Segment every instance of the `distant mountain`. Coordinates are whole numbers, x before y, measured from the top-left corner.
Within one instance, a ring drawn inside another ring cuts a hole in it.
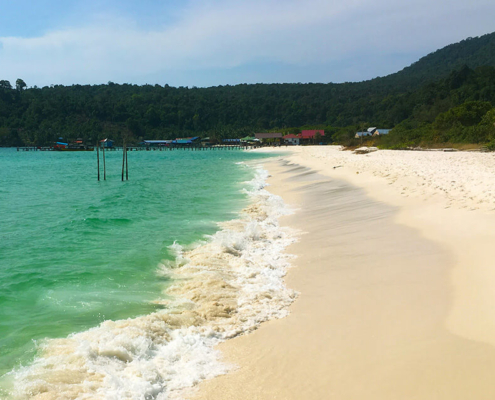
[[[423,57],[418,61],[398,72],[375,80],[388,86],[400,85],[401,89],[413,89],[428,83],[436,81],[446,77],[454,70],[460,70],[463,66],[467,66],[472,69],[482,66],[495,66],[495,32],[478,37],[469,38],[447,46]]]

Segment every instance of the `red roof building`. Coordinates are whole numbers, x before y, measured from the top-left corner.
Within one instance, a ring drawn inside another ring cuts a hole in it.
[[[316,134],[317,133],[318,133],[322,136],[324,136],[324,130],[303,130],[300,137],[303,139],[314,139]]]

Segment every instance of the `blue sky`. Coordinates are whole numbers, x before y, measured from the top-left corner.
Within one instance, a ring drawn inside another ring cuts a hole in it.
[[[28,86],[58,84],[94,84],[107,82],[165,84],[176,86],[207,86],[242,83],[273,82],[336,82],[365,80],[397,71],[436,49],[471,36],[477,36],[494,31],[495,1],[491,0],[385,0],[253,0],[247,1],[219,0],[139,0],[88,0],[84,1],[68,0],[0,1],[0,79],[24,79]]]

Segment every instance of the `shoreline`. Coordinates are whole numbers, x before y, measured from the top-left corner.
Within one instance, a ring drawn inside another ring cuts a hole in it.
[[[238,364],[238,370],[200,384],[194,399],[316,399],[327,398],[350,399],[362,398],[371,399],[492,399],[495,395],[495,387],[490,377],[495,364],[495,275],[492,269],[490,246],[494,239],[495,218],[489,211],[491,202],[477,203],[480,193],[467,193],[467,198],[459,197],[457,186],[441,195],[434,192],[436,171],[431,172],[433,185],[420,192],[414,190],[422,183],[420,178],[408,176],[410,188],[392,182],[376,170],[363,170],[363,156],[344,154],[324,148],[293,149],[278,160],[265,163],[272,176],[268,190],[282,197],[287,204],[299,208],[295,215],[283,218],[282,224],[305,231],[299,242],[289,247],[286,251],[297,256],[286,278],[286,286],[300,292],[300,296],[291,307],[287,318],[266,323],[253,333],[222,343],[219,347],[226,361]],[[396,158],[401,172],[401,151],[386,155]],[[345,162],[344,167],[333,169],[337,162]],[[470,176],[460,176],[461,181],[469,182]],[[431,162],[444,162],[448,156]]]
[[[252,179],[238,183],[248,202],[243,209],[236,212],[234,218],[218,223],[216,232],[183,247],[176,242],[168,248],[174,253],[174,260],[164,260],[158,265],[157,276],[171,283],[165,285],[161,296],[152,302],[159,307],[151,313],[125,319],[106,320],[96,326],[59,338],[47,339],[39,346],[39,353],[31,363],[11,371],[2,377],[8,398],[61,399],[92,397],[139,398],[143,396],[161,399],[182,398],[184,393],[200,381],[229,371],[231,366],[219,361],[215,345],[238,335],[254,330],[264,321],[284,317],[297,294],[284,285],[282,278],[290,265],[288,256],[282,253],[283,249],[295,240],[295,231],[278,226],[279,217],[290,212],[280,198],[271,194],[264,189],[268,173],[257,162],[249,167]]]

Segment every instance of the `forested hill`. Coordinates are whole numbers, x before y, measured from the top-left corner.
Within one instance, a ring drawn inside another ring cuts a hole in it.
[[[411,65],[396,73],[380,78],[373,80],[379,85],[384,85],[398,89],[414,89],[428,83],[434,82],[447,77],[452,71],[461,69],[464,65],[472,69],[482,66],[495,66],[495,32],[480,37],[468,38],[462,41],[445,47],[427,55]]]
[[[495,104],[495,68],[486,66],[495,66],[495,33],[446,47],[423,58],[411,66],[393,75],[359,83],[327,84],[260,84],[196,88],[122,84],[58,86],[26,89],[22,79],[13,88],[8,81],[0,81],[0,145],[48,145],[59,137],[69,140],[78,137],[94,140],[98,137],[109,137],[119,141],[123,134],[130,135],[132,140],[163,138],[194,135],[223,137],[238,137],[258,131],[278,129],[285,131],[302,126],[329,127],[349,127],[351,132],[356,126],[369,125],[391,128],[406,120],[432,122],[437,115],[468,101],[483,101]]]

